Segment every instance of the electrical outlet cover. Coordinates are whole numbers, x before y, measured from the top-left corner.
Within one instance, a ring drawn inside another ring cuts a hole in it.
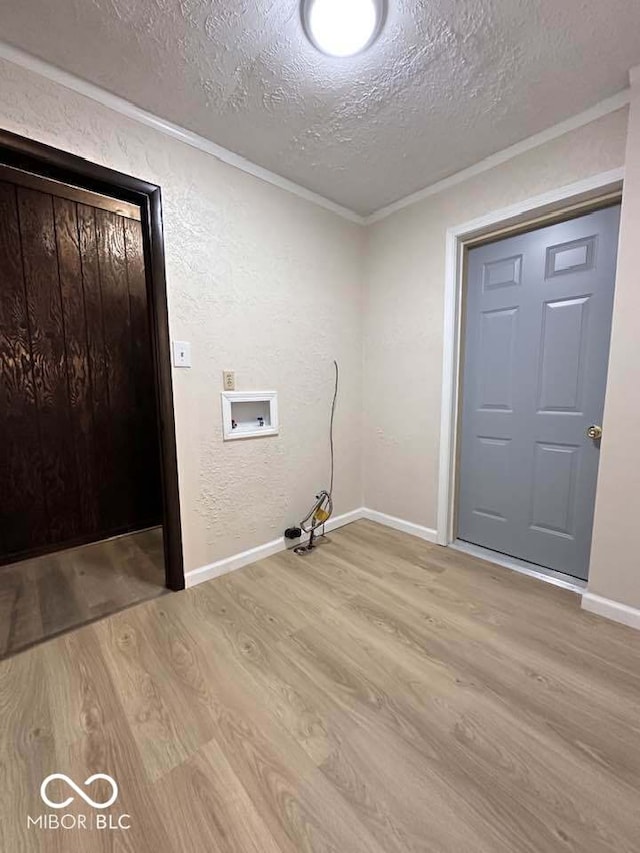
[[[223,386],[225,391],[235,391],[235,375],[234,371],[223,371]]]

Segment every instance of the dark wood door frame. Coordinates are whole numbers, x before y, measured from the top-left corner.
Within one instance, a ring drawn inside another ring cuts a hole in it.
[[[177,459],[170,350],[161,197],[160,187],[90,162],[82,158],[0,129],[0,164],[20,169],[73,186],[138,205],[140,209],[150,315],[150,323],[156,385],[158,424],[162,472],[163,514],[166,584],[170,590],[180,590],[185,588],[180,512]]]

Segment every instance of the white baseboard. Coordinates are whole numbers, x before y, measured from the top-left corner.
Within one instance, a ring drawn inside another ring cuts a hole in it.
[[[410,535],[415,536],[431,543],[435,543],[437,539],[437,530],[426,527],[392,516],[370,509],[364,507],[362,517],[374,522],[390,527]]]
[[[640,610],[616,601],[589,592],[585,592],[582,597],[582,608],[590,612],[639,630],[640,630]]]
[[[226,574],[283,551],[287,548],[284,536],[272,541],[186,573],[185,578],[186,587],[190,588],[204,582]],[[330,531],[362,519],[366,519],[392,528],[432,543],[436,542],[437,532],[433,529],[425,527],[367,508],[362,507],[331,519],[327,522],[326,529]]]
[[[236,570],[273,555],[286,550],[286,543],[284,537],[280,537],[272,541],[186,573],[185,578],[186,587],[189,588]],[[328,532],[363,518],[365,511],[362,507],[331,519],[325,524]]]

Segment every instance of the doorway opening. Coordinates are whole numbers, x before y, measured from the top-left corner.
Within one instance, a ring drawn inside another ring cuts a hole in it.
[[[622,175],[609,173],[590,180],[449,231],[444,373],[438,543],[484,551],[482,555],[518,570],[579,586],[587,577],[610,334]]]
[[[0,657],[163,592],[184,588],[160,199],[159,188],[3,131],[0,135],[0,423],[3,435],[0,470],[0,604],[4,629],[0,634]]]

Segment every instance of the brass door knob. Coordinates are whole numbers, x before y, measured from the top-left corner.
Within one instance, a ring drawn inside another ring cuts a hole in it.
[[[601,438],[603,434],[603,430],[601,426],[597,425],[591,425],[586,429],[586,434],[590,439],[597,440]]]

